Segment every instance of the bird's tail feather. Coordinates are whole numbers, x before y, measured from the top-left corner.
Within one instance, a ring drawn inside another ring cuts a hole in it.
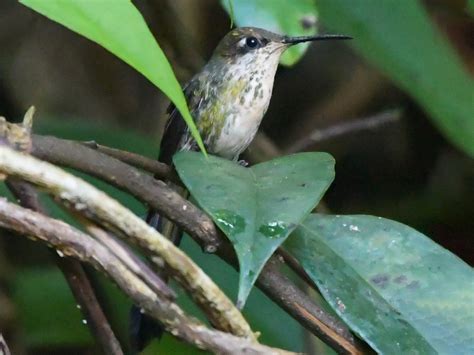
[[[164,332],[164,328],[161,323],[143,313],[141,309],[135,305],[133,305],[130,311],[130,327],[129,331],[130,337],[131,354],[138,354],[145,349],[146,346],[155,338],[160,339]]]
[[[153,209],[149,209],[146,217],[146,221],[148,225],[149,225],[159,232],[162,230],[162,219],[160,215],[154,210]]]
[[[155,338],[160,339],[164,332],[164,326],[159,322],[145,314],[142,311],[139,307],[133,305],[130,311],[130,330],[129,328],[131,350],[132,354],[137,354],[144,350],[147,345]],[[153,209],[149,209],[146,218],[147,224],[151,226],[159,232],[162,231],[163,218]]]

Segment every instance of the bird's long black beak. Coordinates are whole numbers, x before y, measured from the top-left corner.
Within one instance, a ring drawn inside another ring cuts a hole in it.
[[[296,44],[310,41],[331,40],[347,40],[352,39],[352,37],[344,35],[332,34],[322,34],[324,35],[309,36],[305,36],[289,37],[287,36],[283,38],[282,43],[292,45]]]

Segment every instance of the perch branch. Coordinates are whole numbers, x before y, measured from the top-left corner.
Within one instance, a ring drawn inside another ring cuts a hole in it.
[[[187,316],[180,307],[171,301],[156,294],[124,265],[119,259],[100,243],[82,232],[63,222],[23,208],[8,202],[4,199],[0,199],[0,227],[13,231],[21,235],[30,237],[45,242],[61,252],[65,256],[72,257],[89,264],[108,275],[119,287],[125,293],[148,314],[163,323],[168,331],[175,336],[202,349],[213,351],[217,353],[229,353],[242,354],[246,353],[265,354],[293,354],[283,350],[270,348],[245,338],[241,338],[225,333],[207,328],[198,321]]]
[[[127,249],[125,245],[118,240],[117,240],[104,230],[88,220],[81,218],[82,222],[85,226],[87,231],[111,251],[118,258],[137,276],[151,288],[155,293],[159,294],[168,299],[173,300],[176,298],[176,293],[157,275],[153,272],[149,266],[138,257]]]
[[[95,340],[105,353],[114,354],[123,354],[120,344],[115,336],[107,319],[96,297],[91,284],[81,264],[75,260],[61,258],[55,253],[53,253],[55,262],[63,274],[82,313]],[[31,149],[31,129],[35,110],[32,106],[27,112],[21,124],[13,124],[3,120],[0,121],[1,140],[3,144],[8,146],[13,147],[17,150],[29,152]],[[41,213],[46,214],[45,210],[39,201],[37,191],[29,183],[13,178],[6,180],[6,185],[21,205],[27,208]]]
[[[264,267],[257,280],[256,284],[263,292],[303,326],[341,354],[362,354],[368,349],[356,339],[355,339],[345,325],[327,313],[312,301],[313,300],[280,271],[278,266],[281,264],[277,256],[272,256]],[[217,255],[238,270],[238,263],[235,253],[230,245],[223,243],[221,248],[217,251]],[[195,238],[195,242],[202,243],[199,239]]]
[[[290,314],[294,318],[298,320],[307,330],[316,335],[340,354],[356,354],[360,355],[366,353],[369,349],[359,342],[341,322],[327,313],[313,302],[309,296],[298,287],[282,273],[277,270],[280,263],[276,257],[272,257],[267,263],[264,269],[257,281],[259,288]],[[276,289],[280,290],[277,295],[274,294]],[[285,285],[285,287],[278,286]]]
[[[12,176],[23,179],[29,182],[42,187],[71,208],[83,214],[120,235],[129,239],[149,252],[162,258],[174,278],[187,290],[190,295],[204,311],[214,326],[239,336],[255,339],[250,327],[242,315],[228,298],[204,272],[183,252],[164,237],[127,209],[104,193],[91,185],[55,166],[32,157],[17,152],[9,148],[0,146],[0,172]]]
[[[112,354],[123,354],[120,344],[115,335],[97,299],[92,286],[81,264],[75,260],[62,258],[54,252],[55,261],[58,267],[62,272],[87,323],[94,337],[105,353]],[[11,192],[19,201],[21,205],[31,210],[45,214],[45,210],[39,201],[37,193],[31,185],[25,182],[14,179],[8,179],[6,183]]]
[[[125,164],[122,171],[117,171],[115,159],[98,153],[72,141],[66,141],[58,138],[33,135],[33,154],[43,159],[59,165],[65,166],[88,173],[93,170],[93,175],[118,187],[123,186],[123,190],[127,191],[141,201],[148,203],[151,207],[158,209],[158,203],[168,203],[167,199],[160,199],[154,185],[150,185],[149,179],[141,177],[147,175],[141,174],[131,166]],[[264,268],[259,278],[268,278],[280,280],[280,282],[266,283],[263,287],[257,280],[257,286],[266,293],[268,297],[278,304],[285,304],[284,309],[301,324],[332,347],[339,350],[338,334],[344,338],[346,343],[353,345],[342,353],[357,354],[365,348],[356,343],[352,335],[342,323],[335,320],[330,316],[324,317],[320,315],[327,315],[308,296],[275,268],[268,269]],[[233,250],[215,228],[211,219],[212,228],[199,228],[197,233],[187,232],[203,247],[216,244],[219,257],[235,267],[238,265]],[[175,223],[184,229],[186,225],[199,224],[203,221],[191,210],[187,208],[181,211],[187,224]],[[179,196],[165,209],[173,212],[175,208],[190,202]],[[123,181],[129,176],[137,176],[133,183],[144,186],[140,187],[135,186],[133,191],[129,190],[130,186]],[[293,291],[294,303],[285,303],[288,288]],[[74,153],[80,148],[89,149],[86,155]],[[87,167],[90,162],[95,167],[99,161],[101,169],[92,169]],[[322,322],[327,327],[319,327],[318,322]],[[157,197],[150,202],[149,195]],[[204,214],[207,225],[209,217]],[[165,217],[172,217],[164,213]],[[116,184],[115,180],[121,182]],[[109,178],[114,175],[114,179]]]
[[[171,167],[156,160],[148,158],[138,154],[113,148],[98,144],[94,141],[88,141],[86,142],[82,142],[83,145],[112,157],[137,168],[144,170],[153,174],[161,180],[179,181],[176,175]]]
[[[281,247],[279,247],[276,252],[293,271],[304,281],[313,289],[318,292],[319,292],[315,284],[297,260],[289,253],[284,249]]]
[[[164,182],[156,179],[118,160],[77,143],[53,137],[48,137],[32,135],[33,142],[32,155],[53,164],[76,169],[101,179],[123,190],[128,192],[177,224],[187,233],[205,237],[208,242],[204,247],[206,252],[213,252],[220,246],[215,225],[207,215],[167,186]]]

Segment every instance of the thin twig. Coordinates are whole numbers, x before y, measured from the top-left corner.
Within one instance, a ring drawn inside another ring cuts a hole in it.
[[[163,180],[179,181],[176,175],[171,167],[156,160],[148,158],[138,154],[113,148],[98,144],[94,141],[88,141],[86,142],[82,142],[83,145],[115,158],[134,167],[147,171],[155,175],[154,176]]]
[[[279,256],[281,256],[284,261],[301,279],[307,283],[310,287],[319,292],[314,282],[295,258],[284,249],[280,247],[279,247],[276,252]]]
[[[359,112],[370,103],[374,101],[374,96],[378,93],[383,92],[388,83],[386,79],[376,70],[364,63],[359,62],[349,69],[344,77],[340,82],[329,95],[323,97],[321,101],[314,105],[310,105],[308,109],[297,117],[294,118],[294,123],[288,126],[284,136],[279,141],[279,145],[285,150],[299,140],[301,136],[313,131],[320,123],[322,119],[325,122],[333,122],[338,118],[348,117],[353,112]]]
[[[123,354],[120,344],[115,335],[99,303],[89,279],[82,266],[78,261],[70,259],[61,258],[58,254],[54,253],[56,263],[63,274],[82,313],[94,337],[105,353],[110,354]],[[39,201],[37,193],[31,185],[25,182],[14,179],[7,179],[7,185],[12,193],[19,201],[22,206],[32,210],[46,215],[45,210]]]
[[[188,317],[179,306],[166,298],[162,298],[156,294],[127,268],[118,258],[100,243],[82,232],[63,222],[23,208],[9,202],[5,199],[0,199],[0,227],[13,231],[24,236],[28,236],[44,242],[58,250],[65,256],[73,257],[83,262],[89,263],[100,271],[105,273],[137,304],[147,313],[164,324],[168,331],[179,338],[202,349],[223,353],[242,354],[246,353],[265,354],[292,354],[285,351],[264,346],[249,339],[241,338],[225,333],[209,329],[196,320]]]
[[[93,223],[85,219],[81,219],[86,228],[87,231],[116,255],[130,270],[150,287],[155,293],[159,294],[163,297],[173,300],[176,298],[176,293],[157,275],[153,272],[149,266],[133,253],[120,241],[116,239],[104,230]]]
[[[55,166],[32,157],[17,152],[9,148],[0,146],[0,172],[23,179],[29,182],[42,187],[71,208],[85,214],[96,222],[142,247],[152,255],[157,255],[163,259],[175,279],[187,290],[190,295],[204,311],[214,326],[239,336],[256,339],[250,327],[242,315],[230,300],[204,272],[182,251],[126,208],[95,187]]]
[[[308,135],[291,145],[285,152],[289,154],[310,149],[315,145],[322,142],[343,136],[377,128],[386,124],[396,122],[400,119],[402,114],[401,110],[396,109],[394,110],[385,111],[372,116],[343,122],[326,128],[314,130]]]
[[[116,337],[102,309],[96,296],[93,291],[93,287],[83,267],[78,261],[66,258],[61,258],[58,254],[56,263],[64,275],[79,307],[84,319],[96,340],[106,354],[124,354],[120,343]]]
[[[205,251],[210,253],[215,251],[219,246],[219,240],[216,236],[217,232],[215,225],[207,215],[170,188],[162,181],[156,179],[118,160],[72,141],[63,140],[58,138],[32,135],[33,144],[32,155],[56,165],[72,168],[84,172],[101,179],[129,193],[180,226],[185,232],[203,237],[209,242],[204,247]]]
[[[56,138],[34,135],[33,140],[33,154],[45,160],[91,174],[134,195],[139,200],[148,203],[151,207],[158,209],[158,203],[167,204],[168,200],[160,194],[155,185],[149,185],[149,179],[143,178],[137,170],[124,163],[120,165],[121,171],[117,169],[115,159],[84,147],[77,143]],[[327,313],[319,309],[309,297],[276,269],[268,269],[264,268],[259,278],[277,279],[281,282],[268,283],[264,285],[256,284],[277,304],[284,303],[287,295],[287,290],[291,290],[294,303],[286,303],[284,309],[294,318],[317,336],[325,340],[328,345],[334,348],[340,348],[338,341],[338,332],[352,347],[346,353],[356,353],[364,348],[357,344],[344,325],[337,321],[333,323],[322,316]],[[189,233],[202,247],[210,244],[218,246],[216,250],[221,258],[237,268],[237,263],[232,248],[225,242],[225,238],[218,233],[211,219],[210,221],[213,228],[200,228]],[[169,211],[162,214],[175,221],[177,225],[186,230],[186,226],[204,222],[193,210],[188,208],[181,210],[183,223],[175,218],[171,218],[175,207],[185,203],[192,204],[179,196],[164,210]],[[123,182],[130,176],[138,177],[133,182],[133,187]],[[317,322],[322,322],[326,327],[320,327]],[[203,215],[207,225],[209,217]],[[79,148],[87,149],[87,152],[82,152]],[[150,202],[150,196],[155,198]],[[339,329],[345,329],[341,333]],[[114,175],[114,179],[109,178]]]

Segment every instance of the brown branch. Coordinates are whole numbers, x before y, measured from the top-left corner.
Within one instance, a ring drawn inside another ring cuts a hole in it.
[[[339,323],[333,319],[326,316],[325,312],[318,308],[316,308],[312,302],[307,302],[306,296],[301,297],[302,293],[290,280],[285,277],[274,267],[268,269],[264,274],[260,281],[260,286],[271,298],[276,299],[279,304],[287,311],[296,318],[304,320],[305,326],[314,333],[326,333],[330,332],[326,323],[339,330],[343,336],[340,340],[341,345],[336,349],[343,353],[351,351],[351,345],[344,337],[348,338],[352,341],[355,341],[352,335]],[[157,173],[164,178],[170,178],[167,174],[162,172],[168,170],[163,168],[163,164],[142,156],[103,146],[99,146],[94,142],[87,142],[87,146],[93,148],[100,147],[99,151],[116,158],[126,163],[153,173]],[[315,284],[295,259],[283,249],[279,248],[277,252],[284,260],[289,267],[312,288],[317,290]],[[282,284],[288,286],[284,289],[288,291],[282,298],[282,294],[274,295],[274,289],[279,289]],[[286,303],[281,303],[285,299],[292,299],[294,302]],[[276,259],[272,259],[269,264],[276,265]],[[153,168],[153,161],[159,164],[157,168]],[[318,313],[318,318],[313,315]],[[306,307],[300,306],[305,303]]]
[[[276,257],[272,257],[266,265],[257,282],[258,287],[284,309],[294,318],[298,320],[307,330],[316,335],[340,354],[363,354],[369,350],[352,335],[345,325],[327,313],[313,302],[310,297],[277,269],[280,263]],[[278,294],[275,294],[275,290],[278,290]]]
[[[313,301],[310,297],[281,272],[278,267],[281,263],[276,256],[272,256],[264,267],[257,280],[256,284],[263,292],[303,326],[341,354],[362,354],[368,349],[354,337],[343,323],[327,313],[317,305]],[[221,247],[216,254],[238,270],[238,262],[231,245],[227,243],[223,243]],[[200,239],[194,238],[197,243],[203,243]]]
[[[55,166],[32,157],[17,152],[9,148],[0,146],[0,172],[12,176],[23,179],[29,182],[42,187],[69,207],[93,220],[102,226],[133,242],[152,255],[156,255],[162,258],[172,275],[204,311],[214,326],[237,335],[254,339],[255,337],[250,327],[238,309],[207,275],[181,250],[125,207],[95,187]]]
[[[180,226],[187,233],[200,236],[208,242],[204,246],[205,252],[214,252],[219,246],[220,241],[217,237],[217,231],[215,225],[207,215],[167,186],[164,182],[156,179],[118,160],[74,142],[52,137],[32,135],[33,144],[32,155],[56,165],[73,168],[103,180],[129,193]]]
[[[319,292],[314,282],[306,272],[304,269],[296,259],[284,249],[280,246],[275,253],[280,256],[283,260],[295,273],[313,289]]]
[[[33,140],[33,154],[45,160],[91,174],[120,188],[130,193],[140,200],[147,203],[153,208],[158,209],[158,203],[167,204],[168,200],[159,196],[161,190],[157,190],[155,184],[150,184],[150,179],[141,177],[148,175],[140,174],[135,168],[121,162],[121,171],[117,169],[115,159],[91,150],[77,143],[56,138],[34,135]],[[324,340],[329,346],[340,350],[339,337],[342,336],[347,344],[351,344],[344,353],[357,354],[366,348],[358,345],[345,326],[331,317],[327,318],[321,315],[326,315],[308,296],[289,280],[282,275],[280,271],[274,268],[264,268],[257,283],[260,288],[277,304],[285,304],[284,308],[291,316],[317,336]],[[208,245],[215,245],[219,256],[228,263],[237,267],[237,263],[232,249],[223,236],[217,232],[211,219],[212,228],[193,229],[199,233],[187,231],[202,247]],[[186,230],[187,225],[201,224],[203,220],[193,210],[187,207],[181,211],[185,225],[172,216],[176,209],[190,203],[178,195],[165,210],[164,216],[174,220],[178,226]],[[132,183],[148,187],[142,188],[132,187],[123,182],[129,176],[136,176]],[[259,282],[260,278],[267,279],[277,279],[281,282],[267,283],[262,286]],[[291,290],[294,303],[284,303],[287,296],[287,290]],[[79,148],[88,149],[88,152],[81,152]],[[205,216],[206,226],[209,221],[209,217]],[[327,326],[320,327],[319,322]],[[92,164],[92,168],[88,168],[88,164]],[[149,196],[155,196],[152,201]],[[82,154],[75,154],[78,150]],[[96,166],[100,164],[100,170]],[[301,309],[302,305],[307,308]],[[109,178],[114,175],[114,179]]]
[[[82,232],[63,222],[23,208],[8,202],[4,199],[0,199],[0,227],[13,231],[21,235],[31,237],[44,242],[58,250],[65,256],[75,258],[83,262],[88,263],[107,275],[138,305],[148,314],[161,322],[170,333],[179,338],[202,349],[213,351],[217,353],[232,353],[241,354],[245,353],[266,354],[292,354],[283,350],[266,347],[251,340],[234,336],[226,333],[209,329],[196,320],[190,318],[173,302],[156,294],[127,268],[118,258],[100,243]]]
[[[63,258],[54,253],[54,258],[57,265],[63,274],[82,313],[94,337],[105,353],[110,354],[123,354],[120,344],[115,335],[99,303],[89,279],[82,266],[78,261],[70,259]],[[32,186],[27,183],[13,179],[7,179],[7,185],[11,192],[19,201],[22,206],[40,213],[45,214],[45,210],[40,203],[36,192]]]
[[[0,334],[0,355],[11,355],[10,351],[6,342],[1,333]]]
[[[310,105],[306,112],[301,113],[299,117],[295,118],[295,123],[288,126],[284,136],[279,142],[284,151],[306,133],[311,132],[320,124],[321,120],[333,123],[335,119],[347,117],[354,112],[359,112],[370,103],[374,101],[374,96],[384,91],[388,84],[387,80],[378,72],[371,67],[364,63],[358,62],[355,66],[349,70],[350,74],[346,76],[332,92],[315,105]]]
[[[93,223],[83,218],[81,219],[82,223],[86,226],[86,230],[112,252],[118,258],[137,276],[151,288],[156,293],[161,295],[166,298],[172,300],[176,299],[176,294],[159,276],[155,274],[147,264],[129,250],[123,243],[116,239],[104,230]]]
[[[342,122],[342,123],[330,126],[326,128],[313,130],[310,134],[304,137],[290,146],[285,152],[289,154],[301,151],[309,150],[317,144],[325,141],[347,135],[354,134],[363,131],[375,129],[386,124],[396,122],[400,120],[402,114],[400,110],[391,110],[382,112],[372,116]]]
[[[123,354],[122,348],[111,327],[99,303],[89,279],[82,266],[78,261],[61,257],[57,254],[56,263],[64,275],[87,324],[97,342],[105,353],[110,354]]]
[[[154,159],[151,159],[138,154],[101,145],[93,141],[88,141],[86,142],[82,142],[83,145],[117,159],[134,167],[144,170],[153,174],[158,178],[162,180],[180,181],[171,167]]]
[[[64,259],[53,253],[55,262],[63,274],[82,313],[95,340],[105,353],[114,354],[123,354],[120,344],[115,336],[107,319],[96,297],[91,284],[81,264],[75,260]],[[29,152],[31,149],[31,130],[35,108],[31,107],[27,112],[21,124],[14,124],[1,120],[0,127],[2,140],[5,145],[9,146],[21,151]],[[13,178],[6,180],[6,185],[22,206],[41,213],[46,214],[45,210],[39,201],[37,192],[30,184]]]

